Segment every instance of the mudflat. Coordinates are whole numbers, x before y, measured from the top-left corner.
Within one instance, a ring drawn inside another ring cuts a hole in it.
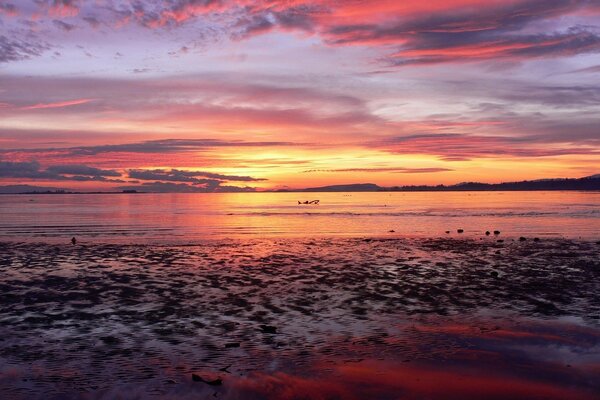
[[[467,399],[471,398],[506,399],[592,399],[600,397],[600,244],[587,240],[545,239],[539,241],[482,239],[323,238],[293,239],[206,240],[178,246],[95,244],[0,243],[0,394],[7,399],[188,399],[206,398],[239,399]]]

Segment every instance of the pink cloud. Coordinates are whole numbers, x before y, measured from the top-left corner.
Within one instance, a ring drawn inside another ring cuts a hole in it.
[[[19,109],[24,110],[43,109],[67,107],[84,104],[95,100],[93,99],[79,99],[75,100],[65,101],[60,102],[48,103],[41,103],[29,106],[22,107]]]
[[[53,0],[49,10],[50,16],[61,17],[76,17],[79,13],[79,0]]]

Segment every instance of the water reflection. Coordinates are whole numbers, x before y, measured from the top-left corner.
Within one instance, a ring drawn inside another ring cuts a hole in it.
[[[593,399],[600,395],[600,383],[597,379],[600,368],[600,330],[571,324],[523,321],[511,326],[505,321],[500,322],[504,327],[446,324],[442,321],[436,325],[413,326],[405,335],[391,340],[408,340],[410,345],[419,352],[415,359],[398,360],[393,353],[379,359],[333,360],[323,357],[302,373],[291,374],[286,372],[254,373],[247,377],[232,377],[220,393],[229,399],[451,399]]]
[[[217,398],[235,400],[345,399],[349,400],[386,399],[506,399],[587,400],[597,399],[600,394],[600,329],[569,322],[524,319],[498,320],[472,319],[466,324],[437,317],[416,324],[408,322],[398,327],[398,334],[378,340],[358,337],[342,341],[337,338],[311,351],[309,364],[281,357],[274,350],[270,360],[262,360],[265,369],[246,371],[244,364],[234,364],[219,368],[196,368],[191,370],[205,381],[221,380],[212,385],[192,379],[189,373],[182,374],[182,366],[163,372],[162,378],[131,384],[117,384],[103,381],[102,375],[97,377],[97,386],[76,389],[65,382],[78,371],[63,370],[53,375],[52,388],[39,397],[29,393],[21,398],[17,389],[30,387],[23,369],[0,368],[0,386],[15,399],[25,398],[140,399],[177,399]],[[395,352],[393,344],[399,342],[409,351]],[[333,345],[338,347],[337,356],[331,356],[326,349]],[[37,368],[35,380],[48,373],[42,368]]]
[[[438,236],[447,230],[465,229],[465,235],[481,235],[485,230],[500,229],[505,234],[517,236],[522,235],[585,237],[595,238],[600,230],[600,213],[596,207],[600,202],[600,192],[470,192],[421,193],[311,193],[309,199],[320,198],[320,205],[299,205],[298,201],[307,199],[306,193],[185,194],[152,194],[0,196],[0,238],[13,240],[50,239],[76,236],[90,238],[95,241],[148,242],[185,242],[207,237],[280,236],[337,236],[382,235],[391,230],[400,235]]]

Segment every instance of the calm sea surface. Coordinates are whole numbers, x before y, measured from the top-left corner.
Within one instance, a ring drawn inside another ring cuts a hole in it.
[[[455,192],[433,193],[262,193],[226,194],[141,194],[65,195],[0,195],[0,240],[61,242],[75,235],[81,241],[139,243],[183,243],[201,239],[232,237],[306,236],[441,236],[448,230],[455,236],[457,228],[464,229],[464,236],[480,236],[487,230],[501,230],[503,236],[529,236],[598,239],[600,235],[600,192]],[[298,205],[298,201],[320,199],[320,205]]]

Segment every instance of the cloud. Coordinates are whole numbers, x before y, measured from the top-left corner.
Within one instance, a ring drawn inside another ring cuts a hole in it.
[[[412,174],[413,173],[432,173],[453,171],[452,169],[446,168],[437,168],[433,167],[429,168],[409,168],[387,167],[380,168],[353,168],[331,169],[314,169],[303,171],[304,173],[325,172],[373,172],[377,173],[381,172],[404,173]]]
[[[438,4],[403,2],[387,2],[380,4],[361,4],[354,2],[317,1],[311,2],[281,2],[260,1],[241,9],[233,34],[237,39],[266,33],[276,29],[291,30],[318,34],[328,45],[379,46],[384,50],[395,46],[398,51],[380,59],[392,66],[505,59],[518,60],[565,56],[600,51],[600,37],[595,30],[585,26],[572,25],[566,29],[548,32],[548,26],[541,27],[543,23],[573,14],[598,13],[591,2],[580,0],[550,0],[542,2],[535,0],[519,0],[508,2],[494,2],[484,3],[465,0]]]
[[[50,166],[45,169],[41,168],[40,164],[36,161],[13,162],[7,161],[0,161],[0,178],[44,180],[75,181],[96,181],[121,183],[125,181],[118,179],[109,179],[106,177],[120,177],[122,174],[115,170],[107,170],[90,167],[82,165],[58,165]]]
[[[51,0],[49,6],[49,14],[53,16],[64,17],[73,17],[79,14],[80,6],[80,0]]]
[[[40,165],[37,161],[25,162],[16,162],[0,161],[0,178],[32,178],[36,179],[51,178],[56,175],[48,172],[40,171]]]
[[[217,139],[162,139],[133,143],[109,145],[85,146],[59,149],[64,151],[68,154],[85,155],[92,155],[104,153],[175,153],[195,151],[206,149],[222,147],[259,147],[288,146],[293,144],[289,142],[280,142],[274,141],[256,142],[237,140],[225,141]],[[46,152],[49,149],[39,149]]]
[[[398,51],[382,59],[391,65],[428,64],[471,61],[508,59],[520,60],[547,57],[555,57],[600,51],[600,36],[588,27],[572,26],[565,31],[532,33],[525,33],[527,28],[541,22],[575,12],[586,6],[585,1],[553,0],[542,2],[531,0],[522,0],[503,4],[492,3],[475,7],[458,7],[448,10],[411,15],[393,15],[386,19],[369,24],[331,25],[324,34],[327,42],[336,45],[394,45],[398,47]]]
[[[115,170],[109,170],[96,168],[83,165],[55,165],[47,167],[46,171],[58,174],[83,175],[103,177],[120,177],[121,173]]]
[[[14,61],[18,61],[27,59],[33,56],[40,56],[43,52],[49,48],[49,46],[43,43],[37,43],[31,39],[26,40],[14,37],[10,38],[4,35],[0,35],[0,63],[4,63]]]
[[[412,47],[403,49],[385,59],[390,65],[397,66],[416,64],[435,64],[449,62],[457,62],[491,60],[499,60],[503,59],[520,61],[526,59],[568,56],[584,53],[595,53],[600,51],[600,36],[583,28],[572,28],[565,33],[531,35],[506,38],[497,38],[493,37],[486,40],[466,39],[464,43],[450,43],[435,45],[424,40],[420,43],[414,42]]]
[[[59,20],[53,20],[53,24],[64,31],[69,32],[75,29],[76,27],[75,25],[67,23],[63,21]]]
[[[248,176],[243,176],[227,175],[201,171],[187,171],[174,169],[168,170],[163,169],[145,170],[133,169],[128,171],[129,177],[133,179],[148,180],[154,180],[180,182],[205,183],[206,179],[199,179],[202,178],[207,178],[211,180],[238,181],[248,182],[263,181],[267,179],[255,178]]]
[[[475,158],[537,157],[545,157],[567,155],[600,155],[600,150],[595,146],[589,147],[584,145],[574,146],[554,146],[548,144],[548,138],[543,135],[535,135],[516,137],[475,135],[471,134],[449,133],[443,134],[418,134],[388,138],[373,145],[397,154],[423,154],[436,155],[441,159],[447,161],[465,161]],[[565,138],[561,137],[554,141],[559,144],[565,142]]]
[[[288,30],[299,30],[309,32],[314,32],[317,27],[317,17],[328,12],[328,8],[318,4],[311,4],[305,3],[297,5],[292,3],[288,6],[283,6],[273,3],[262,3],[258,2],[246,8],[246,13],[240,17],[234,26],[240,30],[232,33],[233,38],[241,39],[264,33],[277,28]]]
[[[60,20],[67,18],[85,22],[96,29],[102,23],[112,28],[136,24],[148,29],[171,31],[193,23],[209,36],[219,35],[241,40],[274,31],[297,32],[316,36],[329,46],[375,46],[387,51],[395,47],[395,52],[380,59],[391,66],[505,59],[534,59],[597,52],[600,46],[597,32],[567,18],[576,15],[582,21],[600,12],[595,2],[584,0],[524,0],[481,2],[473,0],[462,0],[443,2],[370,2],[321,0],[305,1],[239,0],[173,0],[158,2],[108,2],[101,7],[94,7],[76,0],[38,0],[42,11],[30,14],[30,20],[42,23],[52,23],[61,30],[69,32],[77,25]],[[7,3],[0,11],[7,13],[15,12],[13,4]]]
[[[23,110],[44,109],[68,107],[88,103],[95,100],[93,99],[79,99],[75,100],[65,101],[60,102],[48,103],[41,103],[29,106],[22,107],[19,109]]]
[[[117,7],[108,7],[119,20],[119,24],[126,24],[131,22],[135,22],[144,27],[154,29],[179,26],[188,21],[213,12],[222,11],[234,6],[231,2],[223,0],[169,0],[171,1],[152,2],[143,3],[139,1],[119,4]]]
[[[223,185],[226,181],[243,182],[251,182],[264,181],[265,179],[255,178],[247,176],[241,176],[220,174],[202,171],[186,171],[174,169],[169,170],[156,169],[152,170],[127,170],[129,178],[133,179],[130,183],[143,181],[138,185],[119,186],[118,190],[135,190],[145,192],[244,192],[255,191],[255,188]],[[120,178],[123,174],[117,170],[103,169],[78,164],[62,165],[51,165],[44,169],[38,161],[26,161],[20,162],[0,161],[0,179],[63,181],[86,182],[91,181],[113,183],[125,183],[126,181]]]
[[[192,185],[183,183],[161,182],[148,182],[138,185],[121,186],[116,189],[123,190],[135,190],[141,192],[175,193],[196,193],[219,192],[250,192],[255,191],[255,188],[247,187],[223,186],[219,186],[220,181],[215,181],[210,184],[203,186]]]
[[[4,14],[10,16],[16,16],[18,13],[16,6],[12,3],[6,2],[7,3],[2,2],[4,3],[0,3],[0,14]]]
[[[569,72],[572,73],[600,73],[600,65],[595,65],[589,67],[578,69]]]
[[[89,24],[92,28],[97,28],[99,27],[101,23],[99,19],[96,17],[92,15],[89,15],[84,17],[83,16],[82,20]]]

